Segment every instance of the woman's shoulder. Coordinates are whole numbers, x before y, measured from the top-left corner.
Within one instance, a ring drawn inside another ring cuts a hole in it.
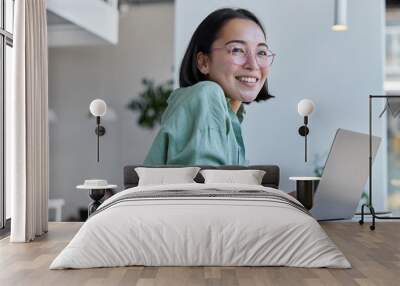
[[[170,96],[168,100],[168,106],[162,117],[162,125],[174,125],[177,121],[182,122],[182,117],[189,122],[192,120],[200,121],[204,119],[205,122],[209,122],[214,121],[223,122],[222,118],[227,115],[228,109],[227,104],[223,90],[217,83],[210,81],[202,81],[191,86],[177,89]]]
[[[224,95],[224,93],[222,87],[217,83],[213,81],[208,81],[201,81],[189,87],[190,88],[191,88],[200,92],[205,92],[205,91],[217,93],[223,95]]]
[[[202,105],[204,103],[212,103],[216,106],[221,105],[226,105],[226,101],[225,96],[223,90],[220,85],[215,82],[211,81],[202,81],[190,86],[186,87],[177,89],[174,93],[176,94],[180,101],[182,101],[198,105]]]

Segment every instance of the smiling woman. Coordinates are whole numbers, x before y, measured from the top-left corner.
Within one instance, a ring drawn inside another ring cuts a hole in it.
[[[168,106],[162,117],[161,128],[155,139],[145,160],[144,164],[149,165],[246,165],[245,146],[242,138],[241,123],[245,112],[242,103],[250,103],[256,101],[266,100],[272,97],[268,92],[267,79],[275,54],[269,50],[264,29],[255,15],[244,9],[226,9],[218,9],[206,17],[198,27],[192,37],[183,59],[180,71],[180,88],[174,91],[168,99]]]

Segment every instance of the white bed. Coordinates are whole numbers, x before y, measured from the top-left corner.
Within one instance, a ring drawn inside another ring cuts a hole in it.
[[[299,206],[299,202],[290,196],[279,190],[261,186],[233,184],[193,184],[181,184],[134,187],[121,192],[105,201],[94,215],[89,218],[72,240],[50,265],[50,269],[108,267],[133,265],[160,266],[276,266],[350,268],[349,262],[326,234],[315,219]],[[177,190],[173,196],[162,196],[167,192],[173,193]],[[191,196],[190,193],[198,193],[202,196]],[[219,196],[221,192],[229,195]],[[160,197],[153,195],[159,193]]]

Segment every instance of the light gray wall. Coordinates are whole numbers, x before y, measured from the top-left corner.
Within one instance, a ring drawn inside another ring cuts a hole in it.
[[[345,32],[331,32],[333,17],[333,1],[309,0],[266,0],[262,1],[252,0],[221,1],[213,0],[204,1],[188,0],[175,0],[175,65],[178,67],[193,31],[205,16],[217,8],[230,6],[247,8],[255,13],[265,25],[269,46],[277,55],[269,79],[271,93],[277,97],[273,100],[260,104],[255,103],[250,106],[243,126],[247,155],[252,164],[278,164],[281,168],[281,188],[286,191],[293,190],[295,186],[288,180],[288,176],[312,175],[313,166],[312,161],[314,154],[322,154],[328,151],[337,127],[368,133],[368,94],[383,94],[384,62],[384,1],[368,0],[348,0],[348,18],[349,30]],[[310,162],[304,164],[304,140],[296,133],[303,120],[297,113],[297,102],[303,98],[310,98],[316,103],[316,110],[310,117],[311,134],[309,140]],[[386,186],[385,141],[384,141],[374,167],[374,200],[376,209],[384,208]],[[374,134],[383,135],[385,122],[375,117]],[[376,104],[375,114],[379,114],[380,104]]]
[[[286,177],[293,175],[312,175],[312,162],[305,164],[303,160],[303,139],[296,134],[302,120],[296,110],[297,102],[303,98],[311,98],[316,104],[317,109],[310,117],[311,134],[309,143],[310,159],[317,153],[322,154],[328,150],[335,131],[338,127],[367,132],[367,96],[372,93],[381,94],[383,90],[383,42],[384,12],[383,1],[367,0],[350,0],[348,12],[349,32],[335,33],[330,30],[333,17],[333,1],[304,0],[258,1],[215,1],[175,0],[175,11],[172,3],[137,6],[120,19],[120,43],[116,46],[57,48],[49,49],[49,107],[56,112],[57,121],[50,124],[50,198],[65,198],[64,219],[76,213],[78,207],[86,207],[90,200],[86,192],[77,192],[75,186],[87,178],[104,178],[113,183],[122,186],[122,167],[127,164],[141,164],[157,131],[145,131],[135,124],[136,116],[124,106],[142,90],[141,79],[146,76],[161,82],[170,78],[173,64],[178,71],[180,61],[190,37],[196,27],[205,16],[213,10],[222,6],[232,6],[248,8],[256,13],[265,25],[270,46],[279,55],[269,77],[271,92],[277,97],[267,103],[250,105],[243,127],[248,157],[253,164],[278,164],[282,171],[281,188],[287,191],[295,188]],[[87,118],[89,103],[95,98],[102,98],[117,112],[117,121],[103,121],[108,133],[101,139],[101,163],[96,162],[96,138],[94,133],[95,121]],[[374,171],[376,209],[380,209],[384,206],[385,188],[385,148],[381,148]],[[386,122],[375,120],[374,133],[380,135]],[[381,110],[376,106],[375,115]]]
[[[72,215],[77,216],[77,207],[85,207],[91,202],[86,191],[76,191],[75,186],[82,183],[86,178],[103,178],[122,187],[123,166],[127,164],[138,164],[142,163],[155,133],[138,127],[135,115],[126,108],[127,103],[142,90],[141,81],[143,77],[153,78],[159,83],[172,78],[173,57],[174,7],[172,3],[135,6],[120,18],[120,32],[118,45],[111,46],[54,48],[49,49],[49,108],[55,112],[58,121],[50,123],[50,198],[63,198],[67,201],[62,213],[64,220]],[[102,121],[107,131],[100,141],[101,163],[96,162],[96,151],[95,120],[88,118],[90,102],[96,98],[102,98],[114,109],[117,115],[116,121]]]

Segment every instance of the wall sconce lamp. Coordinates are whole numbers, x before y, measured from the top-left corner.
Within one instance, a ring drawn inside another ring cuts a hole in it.
[[[334,0],[334,23],[332,27],[333,32],[334,31],[345,31],[348,29],[347,22],[347,0]]]
[[[313,111],[315,107],[314,102],[308,99],[302,99],[298,104],[298,113],[302,116],[304,117],[304,125],[299,128],[298,131],[301,136],[305,137],[305,162],[307,162],[307,136],[310,132],[308,126],[308,117]]]
[[[104,100],[100,99],[95,99],[90,103],[90,107],[89,108],[92,115],[96,117],[96,121],[97,127],[96,125],[95,133],[97,136],[97,162],[99,162],[99,137],[104,135],[106,133],[106,129],[101,125],[100,124],[100,117],[101,117],[105,115],[107,110],[107,106]]]

